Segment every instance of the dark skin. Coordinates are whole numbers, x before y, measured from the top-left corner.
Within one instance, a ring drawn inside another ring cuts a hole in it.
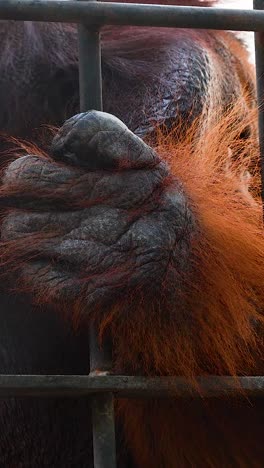
[[[11,255],[3,254],[18,293],[3,294],[1,312],[2,373],[88,374],[88,326],[91,319],[103,324],[109,310],[121,312],[122,320],[129,322],[131,316],[137,317],[138,308],[151,306],[144,321],[154,326],[152,317],[161,311],[159,329],[165,329],[170,321],[172,304],[180,304],[174,324],[179,328],[189,322],[182,278],[190,272],[192,256],[191,241],[201,235],[193,200],[181,180],[155,150],[136,135],[153,142],[155,124],[162,124],[169,129],[179,120],[184,120],[187,126],[204,111],[213,121],[211,87],[217,81],[215,94],[221,105],[221,113],[235,97],[240,96],[245,85],[251,90],[253,83],[242,66],[243,48],[240,55],[229,50],[232,37],[229,33],[216,33],[180,31],[136,31],[123,30],[105,31],[113,39],[103,47],[104,106],[106,111],[118,116],[124,123],[109,114],[96,112],[76,115],[66,122],[54,138],[47,157],[29,154],[10,164],[3,174],[4,203],[8,210],[2,225],[2,240],[12,246]],[[212,423],[206,422],[207,415],[198,403],[189,402],[171,409],[170,403],[156,404],[161,413],[161,435],[153,414],[155,404],[145,404],[143,421],[138,417],[143,402],[136,402],[122,413],[122,401],[118,410],[119,449],[118,458],[120,467],[142,468],[147,466],[157,468],[199,466],[248,466],[254,452],[254,466],[261,466],[263,454],[257,439],[264,431],[258,407],[251,412],[246,402],[238,414],[237,407],[227,408],[227,402],[217,403],[211,410]],[[45,466],[60,468],[92,466],[91,453],[91,435],[88,429],[89,411],[88,402],[80,400],[1,401],[1,410],[0,463],[5,467],[41,468]],[[13,124],[3,130],[13,134],[31,137],[32,121],[37,128],[42,123],[61,124],[69,107],[56,103],[54,115],[52,106],[54,88],[48,85],[47,106],[35,117],[35,109],[41,109],[38,92],[32,97],[28,120],[23,128],[16,114]],[[123,338],[123,348],[130,348],[130,336],[112,335],[114,350],[114,373],[171,375],[153,362],[144,367],[148,360],[143,341],[138,362],[117,358]],[[72,56],[59,75],[66,87],[72,114],[77,111],[77,71]],[[163,417],[183,447],[181,438],[190,441],[190,447],[178,450],[172,435],[168,438],[175,453],[174,460],[162,437],[164,433]],[[233,429],[222,431],[226,424],[223,414],[223,407],[234,422]],[[254,437],[248,441],[244,429],[251,419],[254,423]],[[141,449],[132,436],[142,425]],[[242,442],[240,453],[230,453],[230,447],[236,447]],[[77,309],[77,325],[71,322]],[[245,97],[244,104],[245,110],[251,105]],[[208,465],[204,450],[208,444]],[[196,454],[190,462],[188,452]],[[234,432],[235,439],[228,437]],[[195,438],[200,433],[205,437]]]
[[[37,234],[42,231],[53,236],[41,248],[40,260],[36,259],[29,263],[27,275],[33,289],[35,280],[37,291],[49,289],[55,301],[77,299],[81,294],[85,294],[88,308],[102,308],[132,288],[136,290],[157,287],[155,279],[166,270],[169,262],[175,263],[175,269],[183,268],[188,258],[189,234],[194,230],[192,213],[181,184],[170,176],[168,169],[151,148],[127,129],[123,123],[109,114],[94,112],[78,115],[67,121],[53,141],[51,151],[55,159],[68,165],[62,167],[49,161],[45,162],[33,156],[21,158],[9,166],[3,179],[4,187],[9,185],[25,197],[20,206],[28,205],[35,211],[11,213],[2,224],[2,240],[19,240],[20,236]],[[40,195],[39,208],[36,200],[28,202],[28,192],[22,189],[26,182],[29,192],[45,192],[45,201]],[[57,207],[60,198],[67,200],[66,205],[61,201],[63,211],[48,212],[53,204]],[[23,250],[22,255],[29,259],[34,252],[35,245],[31,244],[33,251]],[[88,206],[84,209],[73,208],[80,200]],[[87,290],[82,278],[92,277]],[[125,160],[120,159],[126,154]]]

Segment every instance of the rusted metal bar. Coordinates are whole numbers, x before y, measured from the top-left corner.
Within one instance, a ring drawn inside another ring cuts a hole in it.
[[[260,156],[261,180],[261,196],[264,203],[264,32],[255,32],[255,47],[256,69],[257,94],[258,102],[258,124],[259,134]],[[263,0],[254,0],[253,7],[257,10],[264,10],[264,4]]]
[[[214,376],[197,378],[197,385],[191,385],[187,379],[180,377],[146,377],[124,376],[98,375],[93,375],[88,376],[70,375],[0,375],[0,398],[15,397],[30,397],[34,396],[43,397],[86,397],[95,394],[103,395],[107,392],[114,393],[116,397],[137,398],[199,398],[202,396],[206,398],[223,397],[236,397],[240,395],[243,397],[264,397],[264,376],[232,378],[233,377],[218,377]]]
[[[228,30],[249,31],[264,31],[264,11],[207,8],[199,7],[184,7],[156,5],[107,3],[92,1],[91,2],[83,1],[78,2],[74,1],[48,0],[1,0],[0,5],[0,19],[59,22],[80,23],[84,23],[91,26],[100,26],[108,24],[119,25],[153,26],[166,27],[210,29]]]

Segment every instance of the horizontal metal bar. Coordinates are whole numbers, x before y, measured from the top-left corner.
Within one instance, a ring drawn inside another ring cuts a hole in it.
[[[56,22],[85,23],[88,25],[93,25],[102,26],[107,24],[118,25],[152,26],[165,27],[190,28],[249,31],[264,31],[264,11],[207,8],[201,7],[187,7],[155,5],[111,3],[97,2],[93,1],[89,2],[64,1],[58,0],[1,0],[0,5],[0,19],[7,20],[39,21]]]
[[[197,378],[197,387],[189,383],[185,378],[179,377],[154,377],[116,376],[102,375],[98,376],[50,375],[0,375],[0,397],[30,397],[34,396],[43,397],[81,397],[109,392],[113,392],[117,397],[142,398],[148,398],[152,397],[163,398],[182,398],[203,396],[208,398],[224,396],[232,397],[243,393],[250,397],[264,397],[264,376],[232,378],[233,377],[218,377],[214,376]]]

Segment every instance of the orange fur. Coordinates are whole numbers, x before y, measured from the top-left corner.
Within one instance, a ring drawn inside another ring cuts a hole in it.
[[[131,298],[131,304],[119,304],[106,316],[101,325],[103,334],[104,329],[110,327],[116,349],[116,367],[120,372],[128,367],[132,373],[168,375],[184,375],[191,378],[198,374],[212,373],[236,375],[255,371],[259,361],[255,356],[261,348],[262,338],[256,331],[263,323],[264,289],[264,244],[262,222],[262,207],[257,195],[253,198],[247,190],[245,195],[241,174],[249,168],[255,171],[250,189],[257,194],[259,190],[259,176],[257,172],[258,148],[253,140],[241,141],[238,137],[246,122],[239,123],[236,115],[240,107],[229,111],[213,128],[197,135],[196,127],[191,129],[182,142],[178,137],[181,131],[175,130],[173,135],[164,138],[157,149],[160,155],[167,160],[173,173],[183,184],[192,204],[198,226],[198,234],[194,235],[192,243],[191,274],[180,273],[183,288],[177,304],[169,305],[170,310],[159,310],[159,304],[146,303],[142,297],[136,300],[136,295]],[[230,146],[237,155],[226,169]],[[165,277],[164,286],[168,287]]]
[[[193,239],[193,259],[194,273],[187,282],[187,294],[184,298],[189,314],[179,317],[182,311],[179,304],[175,304],[167,321],[163,316],[164,312],[145,304],[135,309],[132,318],[128,313],[121,317],[117,310],[110,317],[111,330],[114,336],[117,371],[121,373],[128,368],[133,374],[186,375],[195,385],[195,374],[245,375],[263,373],[264,247],[261,204],[257,194],[252,204],[241,190],[241,171],[254,167],[251,190],[259,194],[258,151],[255,141],[241,142],[238,137],[245,122],[239,124],[240,102],[236,108],[228,112],[214,127],[197,137],[196,128],[191,130],[188,137],[181,141],[179,131],[162,140],[158,150],[169,163],[175,176],[181,180],[190,196],[199,226],[199,236]],[[262,466],[264,454],[258,435],[264,432],[261,413],[255,405],[244,401],[229,401],[224,399],[217,402],[172,400],[168,401],[121,400],[117,401],[117,413],[125,428],[127,445],[134,454],[139,468],[186,468],[190,467],[209,468],[235,467],[242,468]],[[225,164],[231,145],[237,155],[227,173]],[[253,122],[248,118],[248,126]]]
[[[184,375],[196,386],[195,376],[212,374],[237,376],[263,374],[264,245],[261,202],[259,198],[260,188],[258,147],[256,143],[256,117],[254,108],[250,113],[248,108],[253,106],[254,96],[248,84],[252,79],[252,71],[241,66],[245,58],[236,48],[238,43],[230,38],[230,46],[238,59],[235,64],[244,90],[243,97],[224,113],[221,107],[217,113],[215,108],[189,129],[179,126],[169,135],[158,132],[157,153],[169,163],[173,176],[182,183],[191,203],[196,221],[196,230],[193,236],[189,271],[178,275],[173,285],[168,273],[162,280],[164,295],[161,302],[149,301],[137,290],[129,299],[121,300],[105,314],[95,310],[88,318],[99,322],[101,339],[107,332],[113,336],[114,373],[144,375]],[[116,402],[117,415],[124,426],[127,447],[133,454],[138,468],[217,468],[230,467],[234,468],[262,467],[264,456],[263,444],[259,443],[259,436],[264,430],[261,414],[257,407],[245,400],[210,402],[181,401],[177,400],[160,401],[124,400]],[[20,268],[28,238],[6,244],[2,259],[10,269]],[[86,303],[80,298],[73,308],[73,319],[80,320]],[[38,302],[53,302],[46,289],[35,296]],[[70,196],[70,185],[56,192],[57,199],[64,199],[66,192]],[[166,291],[179,287],[173,304]],[[1,197],[12,195],[17,192],[14,185],[7,193],[0,192]],[[251,138],[240,138],[246,128],[251,128]],[[30,235],[30,241],[37,245],[44,240]],[[69,309],[69,304],[60,304],[61,308]],[[251,433],[250,438],[246,429],[249,425]]]
[[[157,152],[170,166],[173,177],[182,184],[192,207],[196,223],[192,239],[189,269],[170,278],[170,264],[162,280],[163,294],[160,299],[150,301],[146,291],[135,291],[117,303],[107,311],[86,311],[85,299],[80,297],[76,304],[60,303],[59,308],[69,316],[69,309],[76,326],[80,325],[83,316],[99,324],[100,338],[110,334],[113,342],[113,372],[117,374],[173,376],[180,375],[189,379],[191,385],[197,386],[196,375],[263,375],[264,247],[262,209],[260,198],[259,156],[256,135],[256,112],[254,108],[254,72],[247,63],[247,54],[236,39],[226,32],[206,33],[203,39],[195,32],[188,31],[194,41],[199,40],[207,52],[214,72],[210,92],[202,117],[188,129],[179,124],[169,135],[157,130]],[[120,399],[116,401],[116,414],[124,429],[125,443],[138,468],[262,468],[264,458],[264,449],[260,439],[264,429],[263,414],[255,402],[249,402],[242,394],[235,400],[204,401],[201,395],[200,401],[170,399],[166,400],[132,400]],[[28,243],[36,247],[47,240],[47,233],[39,233],[1,244],[1,263],[8,272],[18,270],[30,260],[27,251]],[[227,110],[223,110],[225,93],[229,89],[226,77],[226,57],[221,54],[221,43],[230,51],[237,88],[235,92],[242,97]],[[16,289],[33,292],[36,303],[54,303],[57,291],[50,292],[47,284],[42,291],[35,291],[30,277],[27,283],[19,283]],[[71,181],[52,193],[52,200],[65,201],[78,209],[86,206],[85,198],[72,199]],[[208,6],[216,2],[208,0],[169,0],[163,3]],[[16,188],[15,181],[12,187],[0,189],[0,198],[5,204],[5,197],[20,195],[21,184]],[[49,158],[34,146],[23,142],[21,151]],[[241,138],[247,128],[251,130],[251,137]],[[30,192],[25,182],[25,190],[29,198],[36,195]],[[38,197],[46,198],[49,193],[38,191]],[[57,232],[50,232],[49,236],[56,236]]]
[[[241,121],[241,108],[245,101],[239,103],[217,119],[215,125],[201,125],[197,121],[187,133],[178,128],[169,135],[160,134],[157,151],[168,163],[174,176],[182,182],[192,204],[198,228],[193,238],[190,275],[180,273],[182,290],[177,303],[164,305],[146,302],[142,295],[134,294],[128,302],[116,304],[106,315],[99,315],[101,336],[110,331],[113,338],[114,360],[114,372],[147,375],[184,375],[196,386],[195,376],[208,374],[233,375],[257,374],[263,372],[264,248],[261,204],[259,197],[258,149],[254,133],[247,140],[239,138],[246,125],[254,129],[256,116],[254,111]],[[191,466],[202,468],[221,468],[225,466],[241,468],[253,467],[261,468],[264,454],[257,435],[263,433],[263,421],[257,408],[248,403],[222,401],[218,402],[172,400],[167,401],[117,400],[116,405],[117,415],[125,429],[126,444],[132,453],[139,468],[187,468]],[[4,255],[9,268],[16,268],[23,260],[26,238],[22,242],[10,243]],[[74,305],[75,317],[81,315],[85,305],[80,297],[79,303]],[[249,191],[240,175],[250,170],[251,174]],[[48,291],[44,291],[36,300],[43,302],[49,300]],[[253,432],[251,438],[244,429],[249,424]],[[31,237],[31,241],[37,244],[43,240]],[[174,288],[164,280],[164,286]],[[66,194],[58,192],[58,199]],[[64,187],[68,194],[70,187]],[[98,315],[92,317],[98,321]]]
[[[176,128],[170,136],[161,135],[157,150],[161,157],[167,160],[175,177],[181,181],[190,200],[196,220],[196,230],[193,236],[189,271],[184,273],[180,271],[175,286],[169,278],[170,266],[162,281],[164,294],[160,304],[146,300],[143,293],[137,291],[117,304],[103,316],[97,310],[89,316],[97,320],[99,316],[101,335],[109,331],[113,337],[116,371],[152,375],[184,375],[193,381],[195,375],[211,373],[236,375],[257,371],[262,355],[262,336],[257,332],[263,325],[264,285],[264,269],[263,264],[264,246],[261,203],[259,199],[258,149],[253,132],[251,138],[242,141],[239,137],[245,125],[254,126],[254,112],[241,122],[241,102],[231,109],[213,126],[205,125],[203,131],[198,121],[181,139],[181,128]],[[13,242],[7,242],[3,247],[2,260],[10,270],[20,268],[25,254],[28,241],[27,236]],[[68,202],[84,207],[86,199],[70,200],[71,189],[68,185],[60,188],[54,195],[64,200],[67,191]],[[47,291],[36,292],[36,301],[41,302],[54,301]],[[241,175],[249,170],[253,173],[249,192]],[[81,316],[84,305],[81,297],[75,307],[75,317]],[[167,291],[179,288],[174,296],[176,303],[167,303]],[[30,241],[36,245],[43,242],[41,233],[33,237],[31,233]],[[14,185],[0,195],[7,197],[17,192]],[[24,290],[33,286],[29,285],[23,285]],[[44,243],[48,236],[44,232]]]

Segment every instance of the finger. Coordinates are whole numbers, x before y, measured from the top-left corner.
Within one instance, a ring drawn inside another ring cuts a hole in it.
[[[3,183],[6,185],[11,185],[18,183],[31,184],[35,183],[34,188],[43,186],[48,187],[49,185],[62,184],[73,178],[73,175],[79,176],[81,173],[66,166],[60,165],[47,159],[33,155],[26,155],[17,159],[10,164],[5,171],[3,178]]]
[[[57,210],[67,208],[67,204],[71,201],[78,201],[78,198],[82,198],[85,193],[89,198],[89,189],[93,188],[100,176],[94,173],[90,174],[89,181],[83,181],[83,177],[87,175],[76,168],[72,168],[38,156],[30,155],[26,155],[12,162],[6,169],[2,178],[2,185],[0,191],[1,206],[20,206],[24,208]]]
[[[0,193],[2,204],[42,211],[48,210],[52,211],[69,210],[73,207],[84,207],[103,203],[112,206],[128,209],[145,202],[157,188],[164,183],[168,175],[168,168],[162,161],[152,169],[144,170],[125,170],[113,172],[104,171],[86,172],[34,156],[27,155],[11,163],[4,174],[2,187]]]
[[[3,220],[1,228],[1,241],[9,241],[16,240],[30,234],[40,234],[44,239],[47,234],[62,235],[69,232],[80,224],[82,213],[78,212],[56,213],[48,212],[41,213],[27,212],[21,212],[16,210],[9,213]],[[32,246],[29,244],[28,249]]]
[[[12,162],[5,171],[2,178],[2,184],[0,192],[1,206],[22,206],[23,208],[31,206],[37,208],[38,202],[45,197],[47,204],[49,199],[53,200],[61,198],[61,193],[65,192],[69,185],[76,175],[68,168],[57,165],[53,162],[48,161],[47,159],[32,155],[26,155]],[[46,203],[42,200],[44,207]]]
[[[78,276],[74,276],[72,272],[67,272],[67,270],[51,264],[48,260],[40,260],[38,261],[33,261],[21,266],[20,270],[17,273],[17,283],[20,290],[32,293],[35,301],[46,304],[58,304],[62,307],[65,302],[69,305],[76,301],[80,297],[83,284],[79,281]]]
[[[111,249],[128,229],[133,222],[133,218],[128,214],[120,210],[103,206],[99,206],[80,211],[63,213],[29,213],[16,211],[11,213],[3,220],[2,227],[1,238],[2,242],[14,243],[14,255],[20,250],[23,252],[25,257],[33,252],[38,252],[38,255],[59,258],[71,262],[81,262],[89,260],[91,265],[95,257],[101,264],[106,256],[111,253]]]
[[[55,259],[43,256],[37,257],[32,257],[24,261],[22,259],[11,271],[15,275],[17,288],[21,291],[29,292],[33,294],[34,298],[37,302],[58,304],[61,306],[66,303],[68,305],[78,302],[83,304],[89,311],[89,307],[100,308],[104,305],[109,307],[109,301],[117,299],[121,293],[125,291],[128,285],[131,272],[131,263],[123,260],[121,265],[117,266],[118,262],[113,262],[114,256],[109,255],[105,256],[101,255],[102,263],[91,256],[90,262],[83,266],[78,260],[76,266],[72,261],[72,257],[70,263],[59,257]]]
[[[102,307],[109,307],[112,301],[120,299],[120,295],[126,291],[129,279],[129,272],[125,270],[110,269],[102,275],[78,275],[78,273],[66,269],[64,265],[54,265],[47,261],[31,261],[21,269],[18,284],[19,290],[24,290],[33,294],[34,298],[37,302],[59,304],[60,308],[66,303],[68,307],[75,303],[82,305],[81,314],[85,315],[90,314],[98,310],[102,311]]]
[[[84,167],[89,170],[104,169],[141,168],[152,167],[159,163],[159,159],[155,152],[138,137],[134,134],[118,119],[112,115],[103,112],[95,111],[79,114],[70,119],[64,124],[55,137],[52,143],[51,149],[54,159],[63,161],[72,165]]]

